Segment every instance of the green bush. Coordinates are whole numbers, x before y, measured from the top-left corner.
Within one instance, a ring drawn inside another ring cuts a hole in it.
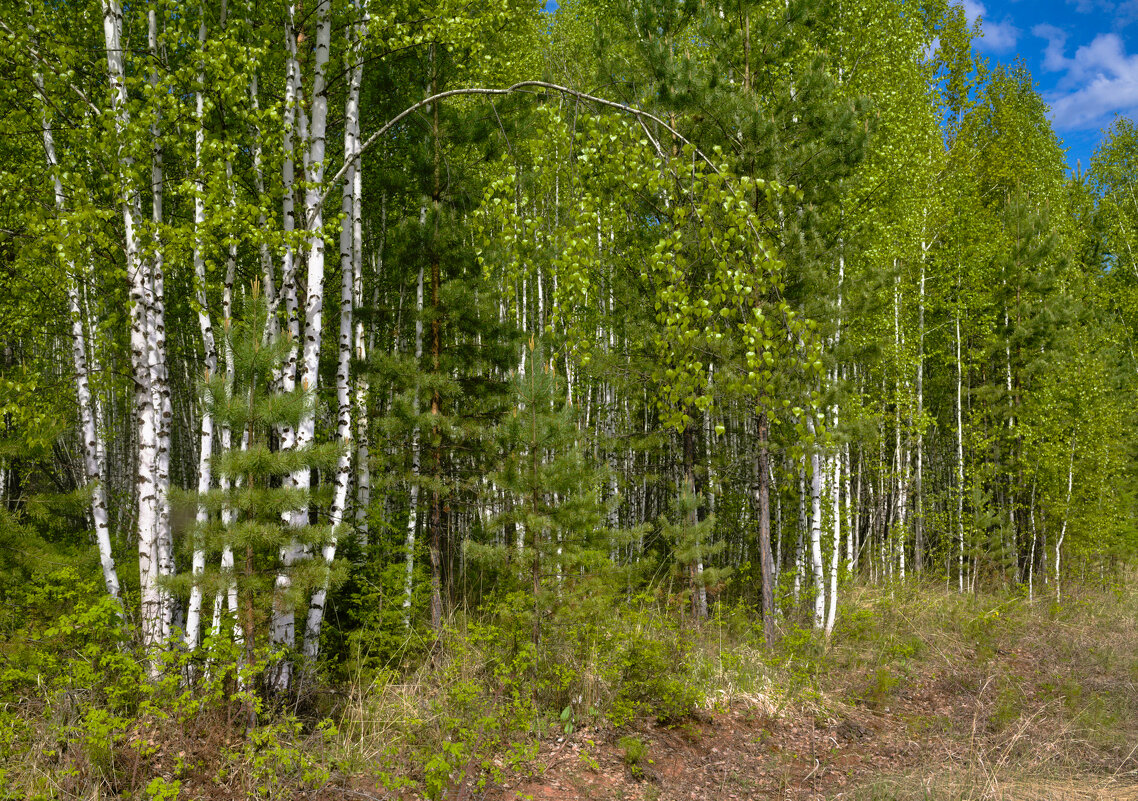
[[[625,634],[626,638],[616,653],[612,666],[617,674],[618,687],[606,716],[616,725],[622,725],[637,715],[651,715],[662,723],[677,720],[689,714],[702,700],[701,693],[691,679],[689,668],[692,645],[689,632],[679,629],[674,620],[659,617],[652,628],[636,628]]]

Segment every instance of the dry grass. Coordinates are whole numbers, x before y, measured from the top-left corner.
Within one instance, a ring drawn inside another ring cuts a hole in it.
[[[830,654],[831,668],[819,679],[827,697],[836,703],[873,704],[907,715],[910,735],[926,743],[927,756],[916,771],[862,788],[851,797],[870,799],[1000,800],[1005,799],[1138,799],[1138,595],[1076,587],[1060,607],[1047,597],[1030,604],[1024,598],[995,595],[965,596],[933,586],[892,594],[861,587],[851,592],[844,630],[836,637]]]
[[[848,794],[834,796],[835,799],[846,797],[860,801],[915,801],[919,798],[923,801],[1138,801],[1138,786],[1121,784],[1115,780],[1074,775],[1064,778],[1019,774],[988,772],[981,769],[972,769],[882,779]]]
[[[836,732],[850,719],[879,728],[853,748],[864,748],[869,780],[843,787],[832,798],[960,801],[1138,799],[1138,593],[1071,587],[1062,606],[1000,594],[965,596],[936,585],[900,588],[850,587],[831,643],[786,623],[782,646],[772,651],[758,641],[753,622],[742,617],[709,623],[694,633],[651,615],[616,619],[602,633],[606,643],[652,643],[667,637],[687,637],[689,682],[702,690],[708,709],[733,710],[740,721],[752,718],[789,738],[814,743],[815,727]],[[309,723],[281,729],[262,747],[252,747],[220,708],[212,721],[133,721],[106,750],[88,739],[90,703],[45,692],[33,706],[6,709],[6,720],[19,722],[9,738],[21,753],[0,755],[3,783],[19,797],[83,798],[138,794],[153,776],[181,777],[184,797],[292,797],[293,790],[334,785],[352,788],[426,787],[425,762],[434,754],[448,757],[438,780],[450,788],[467,781],[477,754],[511,771],[525,764],[524,752],[513,761],[503,758],[507,750],[558,731],[559,696],[511,713],[501,687],[514,666],[502,664],[500,640],[459,629],[414,671],[387,671],[345,687],[334,734],[316,732]],[[566,636],[550,660],[573,670],[574,725],[604,728],[603,708],[617,690],[608,654],[575,646]],[[463,736],[462,753],[445,749]],[[658,660],[673,652],[645,650]]]

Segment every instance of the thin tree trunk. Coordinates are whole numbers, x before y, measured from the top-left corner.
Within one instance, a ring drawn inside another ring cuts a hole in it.
[[[864,458],[861,446],[859,444],[856,489],[856,502],[854,510],[856,517],[850,519],[852,524],[848,543],[848,551],[851,575],[858,571],[861,548],[862,493]]]
[[[830,596],[825,627],[825,636],[829,638],[835,625],[838,597],[838,580],[841,557],[841,510],[840,506],[841,488],[841,450],[838,446],[829,458],[831,469],[832,516],[833,536],[830,578]],[[837,353],[840,343],[842,327],[842,308],[844,284],[844,242],[839,239],[837,302],[836,309],[836,324],[832,349]],[[840,414],[839,403],[834,401],[832,417],[832,430],[836,432],[839,426]],[[835,365],[831,379],[832,385],[837,389],[840,376],[839,368]]]
[[[1067,493],[1064,514],[1059,535],[1056,540],[1055,551],[1054,569],[1056,600],[1061,602],[1061,575],[1060,570],[1061,550],[1065,537],[1069,517],[1073,483],[1073,463],[1075,451],[1075,438],[1072,434],[1071,449],[1071,454],[1069,462],[1068,481]]]
[[[420,459],[420,429],[418,420],[420,409],[418,380],[416,382],[412,401],[413,423],[411,449],[410,503],[406,543],[404,595],[403,604],[404,625],[409,627],[412,602],[416,533],[418,517]],[[422,315],[424,302],[424,270],[420,264],[417,280],[416,301],[417,314],[415,325],[415,360],[417,369],[422,357],[423,341]],[[425,207],[421,211],[421,222],[425,223]]]
[[[784,532],[782,516],[781,495],[778,490],[768,457],[768,476],[769,486],[774,495],[775,503],[775,520],[777,528],[776,545],[776,552],[774,562],[774,586],[777,587],[780,575],[783,569],[783,548]]]
[[[921,246],[918,321],[919,333],[916,384],[916,434],[915,479],[913,489],[915,500],[914,531],[914,570],[919,577],[923,569],[925,544],[924,539],[923,468],[923,452],[924,448],[923,399],[925,320],[926,258],[928,247],[923,240]]]
[[[964,503],[964,463],[962,413],[962,386],[963,382],[961,352],[960,318],[958,313],[955,319],[956,343],[956,365],[957,369],[956,396],[957,462],[957,504],[958,564],[958,589],[961,594],[964,590],[964,562],[965,542],[963,513]]]
[[[304,148],[307,143],[307,125],[303,110],[303,98],[299,60],[297,54],[296,3],[289,3],[286,27],[286,41],[288,56],[286,62],[282,177],[283,181],[282,210],[284,238],[281,297],[285,304],[286,322],[290,346],[281,375],[281,392],[292,393],[297,385],[300,339],[299,295],[297,285],[297,256],[294,233],[296,226],[295,199],[295,136]],[[276,578],[270,636],[271,642],[278,647],[291,643],[294,638],[294,619],[291,611],[283,607],[283,597],[290,584],[288,570],[299,555],[299,548],[294,542],[280,549],[279,555],[284,568]],[[290,426],[282,426],[280,433],[280,450],[296,448],[298,430]],[[286,687],[289,679],[287,675],[275,676],[270,677],[270,684]],[[300,515],[285,514],[285,522],[291,525],[301,524]],[[296,476],[291,474],[284,479],[285,486],[295,486]]]
[[[851,576],[854,550],[855,528],[852,513],[851,476],[850,447],[847,441],[842,448],[842,468],[844,488],[844,495],[846,535],[846,575]]]
[[[330,518],[332,534],[321,555],[329,569],[336,554],[337,543],[347,507],[352,461],[352,401],[350,367],[352,353],[354,277],[361,268],[362,254],[356,246],[356,232],[362,223],[354,215],[362,206],[357,193],[363,188],[359,176],[362,162],[354,162],[346,176],[342,196],[343,221],[340,235],[341,277],[340,318],[336,380],[337,412],[337,435],[342,448],[337,464]],[[345,109],[344,142],[345,158],[353,158],[359,145],[359,101],[363,62],[359,47],[364,24],[361,11],[357,5],[356,12],[361,14],[361,19],[349,32],[349,53],[353,60]],[[304,645],[305,658],[310,665],[317,658],[328,588],[327,574],[322,584],[313,594],[307,616]]]
[[[79,274],[75,264],[69,258],[65,264],[72,335],[72,355],[83,444],[84,482],[92,488],[91,509],[105,588],[109,596],[121,604],[120,585],[112,552],[105,483],[102,478],[105,471],[96,425],[96,419],[90,386],[86,347],[86,334],[83,310],[80,303]],[[42,77],[37,73],[35,80],[38,91],[44,101],[42,124],[42,137],[49,168],[52,175],[56,212],[62,216],[65,211],[65,197],[56,154],[52,129],[48,115]]]
[[[169,498],[171,434],[173,414],[166,354],[166,336],[164,314],[164,261],[161,237],[164,218],[164,156],[158,124],[162,121],[156,110],[150,132],[152,137],[151,188],[154,250],[150,261],[153,301],[149,309],[150,367],[152,374],[151,388],[157,413],[155,468],[156,488],[158,573],[160,578],[168,578],[174,575],[175,569]],[[151,91],[157,96],[160,92],[158,66],[163,58],[159,50],[157,9],[148,10],[148,47],[152,64],[150,79]],[[175,609],[175,598],[169,590],[159,583],[161,637],[164,642],[170,639]]]
[[[1028,565],[1028,599],[1030,604],[1033,600],[1034,590],[1034,565],[1036,549],[1037,534],[1035,520],[1034,500],[1035,494],[1035,486],[1033,482],[1029,511],[1029,518],[1032,535]]]
[[[268,308],[266,320],[266,335],[269,340],[275,340],[279,334],[279,321],[277,313],[279,298],[275,278],[275,270],[270,246],[267,238],[262,238],[259,246],[265,297]],[[259,198],[264,197],[266,192],[263,168],[262,133],[259,127],[254,126],[251,132],[252,144],[252,157],[254,180],[254,188]],[[250,80],[249,96],[251,105],[255,115],[260,114],[258,74],[254,72]],[[262,208],[258,213],[258,220],[261,231],[268,231],[268,220]],[[275,380],[279,382],[279,368],[273,372]],[[286,115],[293,112],[286,111]],[[291,180],[287,186],[291,187]]]
[[[795,572],[793,590],[793,598],[796,609],[801,601],[801,592],[805,577],[804,540],[804,534],[808,527],[808,518],[806,508],[806,477],[804,465],[799,471],[799,499],[798,530],[795,554]]]
[[[775,569],[771,555],[770,516],[769,425],[765,412],[758,415],[757,428],[759,448],[756,469],[756,489],[759,520],[759,543],[761,574],[761,604],[763,619],[764,640],[769,645],[773,644],[775,635],[774,602]]]
[[[440,114],[441,100],[431,104],[432,119],[433,169],[432,205],[431,281],[432,309],[431,329],[432,373],[437,377],[440,370],[441,342],[441,319],[440,300],[441,274],[439,232],[439,220],[441,212],[441,175]],[[438,487],[442,480],[441,449],[439,445],[438,422],[440,411],[440,394],[436,388],[432,391],[431,410],[434,446],[433,471],[434,486],[431,491],[431,502],[429,556],[431,572],[431,628],[437,632],[441,629],[442,617],[441,578],[441,501]],[[432,73],[435,68],[436,54],[432,44],[431,53]],[[437,86],[432,80],[432,95],[437,91]],[[540,306],[540,268],[538,272],[539,300]]]
[[[300,384],[306,392],[316,394],[319,383],[319,355],[323,315],[323,291],[325,262],[321,194],[324,170],[328,101],[325,72],[329,56],[331,31],[330,0],[317,0],[313,79],[307,148],[305,152],[306,175],[305,214],[304,226],[307,233],[307,289],[305,299],[305,325],[300,376]],[[305,552],[295,541],[285,548],[283,571],[277,575],[271,642],[277,648],[291,648],[295,640],[295,612],[286,599],[291,582],[289,569]],[[306,448],[315,440],[315,406],[313,402],[302,416],[296,434],[295,448]],[[291,665],[282,660],[270,680],[275,691],[287,690],[291,680]],[[292,474],[292,485],[306,494],[311,486],[311,470],[303,468]],[[296,509],[291,516],[291,526],[299,529],[308,523],[308,508]]]
[[[209,312],[203,249],[203,231],[205,223],[204,186],[198,185],[194,195],[194,245],[192,257],[194,272],[198,319],[205,355],[205,381],[217,374],[218,358],[212,323]],[[205,503],[199,503],[195,519],[200,531],[195,532],[195,545],[192,557],[192,573],[194,577],[187,612],[185,642],[187,649],[192,650],[200,643],[200,620],[203,597],[200,577],[205,567],[205,552],[199,545],[209,518]],[[212,414],[207,404],[203,403],[200,422],[200,442],[198,471],[198,494],[203,495],[210,490],[212,482],[212,457],[214,428]],[[204,169],[202,158],[205,131],[204,112],[204,67],[199,64],[198,79],[199,87],[195,94],[195,111],[197,126],[195,133],[195,171],[199,182],[203,181]],[[207,33],[204,11],[202,7],[198,38],[199,47],[204,48]]]
[[[907,381],[902,381],[904,359],[903,358],[905,342],[900,325],[901,287],[901,279],[899,271],[895,283],[894,306],[894,343],[898,370],[897,391],[895,410],[895,458],[897,485],[895,524],[893,528],[900,580],[905,581],[905,561],[907,533],[906,528],[909,462],[907,449],[902,448],[902,388],[908,390]],[[894,269],[898,262],[894,259]]]
[[[833,533],[832,551],[830,569],[830,594],[825,626],[825,635],[828,639],[835,625],[838,599],[838,582],[841,559],[841,515],[840,510],[841,450],[837,448],[829,460],[831,464]],[[838,407],[835,403],[834,412],[834,423],[836,428],[838,417]]]
[[[694,470],[695,453],[694,426],[690,421],[682,433],[683,447],[683,466],[685,491],[690,495],[693,501],[693,507],[688,514],[687,525],[694,531],[698,524],[697,493]],[[701,594],[703,564],[702,566],[701,547],[696,534],[695,555],[692,563],[689,567],[689,581],[693,616],[697,621],[707,618],[706,596]]]
[[[225,366],[225,396],[232,401],[236,378],[236,372],[232,342],[233,289],[236,267],[236,254],[231,246],[222,291],[222,309],[223,327],[222,348]],[[228,540],[223,546],[220,563],[222,572],[230,575],[224,601],[236,622],[240,614],[238,591],[236,577],[233,572],[235,566],[232,545]],[[228,423],[223,423],[220,432],[222,452],[229,452],[233,446],[233,433]],[[227,504],[221,509],[221,522],[226,529],[231,529],[237,521],[236,511]],[[215,637],[220,634],[222,599],[220,593],[215,600],[212,628]],[[235,478],[223,473],[219,478],[219,488],[225,495],[235,486],[240,486],[240,477]],[[234,625],[234,641],[240,645],[251,635],[251,630],[243,630],[240,625]],[[252,444],[250,431],[238,431],[240,449],[245,450]],[[251,665],[253,642],[246,642],[246,657]],[[248,571],[248,562],[251,557],[247,549],[246,558]]]
[[[123,192],[119,199],[123,215],[127,276],[130,283],[131,317],[130,348],[137,420],[137,479],[135,483],[138,502],[137,541],[139,560],[141,623],[142,642],[150,662],[149,673],[156,678],[159,671],[157,655],[162,635],[162,599],[158,583],[159,491],[156,471],[158,444],[157,410],[154,403],[148,323],[153,303],[152,272],[141,256],[136,226],[142,219],[141,195],[132,176],[134,159],[125,144],[130,140],[131,120],[126,87],[122,37],[122,9],[117,0],[103,0],[104,39],[118,146],[118,169]]]
[[[366,545],[369,538],[368,517],[371,500],[370,453],[368,406],[369,385],[367,370],[359,369],[356,379],[356,416],[357,424],[356,445],[356,502],[355,511],[357,531],[361,544]],[[354,174],[355,182],[360,186],[353,189],[354,200],[353,215],[353,246],[359,257],[355,261],[353,303],[356,308],[362,308],[364,291],[362,225],[362,172],[358,170]],[[367,358],[368,346],[363,320],[357,317],[355,336],[356,359],[359,364],[363,364]],[[376,248],[376,275],[383,270],[383,248],[386,236],[386,202],[383,202],[381,214],[381,229]]]
[[[821,517],[822,473],[821,458],[816,440],[816,432],[812,412],[808,409],[805,414],[807,429],[815,443],[812,447],[810,456],[811,472],[811,512],[812,516],[810,528],[811,543],[811,562],[814,579],[815,596],[814,601],[814,628],[819,629],[824,627],[826,608],[825,580],[821,544]]]

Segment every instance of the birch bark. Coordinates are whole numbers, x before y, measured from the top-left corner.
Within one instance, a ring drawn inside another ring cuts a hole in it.
[[[840,446],[835,448],[829,460],[831,479],[833,536],[830,571],[830,595],[825,626],[825,636],[829,639],[835,623],[838,599],[838,582],[841,559],[841,481],[842,463]],[[841,340],[845,258],[842,249],[843,243],[839,240],[837,308],[837,320],[833,342],[835,353]],[[833,405],[832,430],[837,431],[840,417],[840,406],[836,400]],[[835,365],[830,382],[834,387],[838,386],[840,375],[839,368]]]
[[[404,626],[409,627],[413,593],[413,581],[416,535],[418,515],[420,461],[421,457],[419,417],[420,407],[418,382],[416,381],[412,402],[412,411],[414,419],[411,447],[411,466],[409,512],[406,542],[403,611]],[[416,365],[421,360],[423,348],[423,333],[422,316],[424,300],[424,270],[420,264],[417,278],[416,301],[417,313],[415,327],[415,357]],[[425,206],[421,214],[421,222],[425,222]]]
[[[151,677],[158,675],[156,653],[162,640],[162,599],[158,584],[159,560],[160,477],[157,473],[158,431],[157,411],[154,401],[149,332],[149,323],[154,291],[151,269],[142,256],[136,226],[142,218],[142,205],[134,170],[134,158],[127,147],[131,124],[122,42],[122,8],[117,0],[103,0],[104,41],[118,148],[118,191],[123,219],[127,277],[130,282],[131,318],[130,346],[132,374],[135,386],[135,409],[138,423],[136,488],[138,501],[137,534],[140,584],[140,624],[143,646],[149,656]]]
[[[1056,540],[1055,547],[1054,573],[1055,579],[1056,602],[1061,601],[1060,565],[1061,557],[1061,550],[1065,537],[1069,516],[1073,485],[1073,463],[1075,451],[1075,437],[1072,435],[1071,454],[1069,464],[1067,492],[1064,514],[1059,535]]]
[[[159,579],[174,576],[175,569],[169,498],[171,441],[173,417],[167,358],[164,298],[164,258],[161,238],[164,219],[164,153],[160,134],[161,112],[156,108],[152,111],[150,128],[151,146],[152,251],[149,263],[151,271],[152,301],[148,310],[148,331],[152,394],[157,415],[155,464],[156,486],[156,546]],[[157,97],[161,91],[158,69],[163,60],[160,48],[157,10],[151,7],[148,11],[148,46],[152,67],[149,79],[152,95]],[[161,639],[164,643],[171,638],[175,611],[175,597],[160,582],[158,586]]]
[[[824,572],[821,545],[821,519],[822,471],[821,458],[816,440],[810,452],[811,476],[810,486],[811,504],[810,538],[811,554],[811,563],[815,585],[814,610],[814,627],[819,630],[824,626],[826,610],[826,596]],[[808,409],[805,414],[807,429],[812,439],[816,439],[816,429],[812,411]]]
[[[350,366],[352,353],[354,277],[360,270],[362,255],[356,235],[362,225],[356,213],[362,208],[360,196],[362,189],[361,162],[354,161],[354,155],[359,143],[359,97],[362,78],[362,55],[358,50],[365,23],[361,20],[351,31],[349,52],[353,61],[345,110],[344,141],[345,157],[353,159],[353,165],[345,177],[342,200],[343,221],[340,238],[341,277],[340,316],[336,381],[337,411],[337,435],[342,447],[337,466],[330,517],[332,532],[329,542],[322,550],[323,559],[329,566],[335,557],[337,541],[347,506],[352,460],[352,397],[350,377]],[[306,624],[304,648],[305,657],[311,664],[317,657],[328,587],[328,578],[314,593],[310,603]]]
[[[112,553],[105,484],[102,479],[105,469],[102,450],[99,444],[87,362],[84,311],[80,304],[79,277],[76,266],[70,259],[66,263],[67,286],[72,336],[72,355],[82,433],[85,482],[92,488],[91,509],[105,588],[110,596],[121,603],[119,579]],[[54,144],[53,132],[48,116],[42,76],[36,74],[35,79],[41,99],[45,99],[42,121],[42,136],[45,152],[52,177],[56,212],[62,216],[65,211],[65,197]]]
[[[918,320],[919,337],[916,373],[916,415],[917,421],[916,434],[915,473],[913,491],[915,503],[914,526],[915,539],[914,570],[919,576],[923,570],[925,544],[923,491],[924,431],[923,394],[925,346],[925,303],[926,281],[926,260],[929,247],[927,242],[921,241]]]
[[[318,0],[316,7],[316,32],[313,65],[312,95],[305,155],[306,172],[305,213],[304,225],[307,236],[307,280],[305,302],[305,325],[299,379],[302,386],[308,393],[316,393],[319,381],[319,351],[323,314],[324,253],[323,222],[320,190],[323,180],[326,139],[328,101],[325,71],[329,56],[331,29],[329,0]],[[282,558],[284,569],[277,575],[271,636],[272,645],[290,649],[295,641],[295,612],[286,597],[291,584],[289,569],[303,554],[303,548],[294,541],[283,549]],[[294,447],[303,448],[313,443],[315,436],[315,408],[312,404],[302,417],[296,432]],[[291,665],[282,661],[272,677],[273,689],[280,691],[287,689],[291,681]],[[303,467],[291,476],[291,485],[306,492],[311,487],[311,470]],[[298,529],[307,523],[307,509],[297,509],[290,516],[291,525]],[[299,66],[290,52],[294,75],[294,84],[299,88]],[[290,7],[290,20],[296,11]],[[301,108],[302,126],[305,117]]]
[[[958,565],[958,591],[964,593],[964,562],[965,542],[963,512],[964,498],[964,464],[962,414],[962,386],[963,382],[962,369],[960,323],[959,312],[955,319],[956,345],[956,410],[957,456],[957,505]]]
[[[764,639],[768,646],[773,644],[775,633],[774,610],[774,587],[776,579],[775,570],[771,554],[770,517],[769,425],[766,414],[762,412],[756,420],[758,439],[758,455],[755,467],[755,498],[758,509],[759,540],[761,575],[761,606],[763,618]]]
[[[205,376],[207,380],[217,372],[218,356],[208,304],[204,258],[203,230],[205,223],[204,187],[198,184],[194,198],[194,246],[192,258],[194,270],[198,321],[203,343],[205,359]],[[192,572],[194,579],[187,610],[185,641],[187,649],[192,650],[198,646],[200,639],[200,620],[203,597],[199,578],[205,569],[205,551],[196,543],[192,557]],[[212,456],[214,429],[212,416],[207,404],[202,404],[200,416],[200,445],[198,469],[198,494],[202,495],[208,492],[212,483]],[[195,170],[199,183],[203,180],[202,152],[205,134],[204,121],[204,67],[199,63],[198,87],[195,93],[195,113],[197,124],[195,135]],[[208,513],[204,504],[199,504],[196,514],[196,521],[200,529],[208,523]],[[198,34],[199,47],[204,47],[207,32],[203,7]]]

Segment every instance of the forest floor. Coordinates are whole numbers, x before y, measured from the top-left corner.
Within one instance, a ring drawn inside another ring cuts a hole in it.
[[[1138,676],[1137,619],[1119,608],[1099,614],[1102,597],[1074,600],[1064,613],[1049,600],[1031,605],[1024,600],[949,609],[944,596],[882,606],[865,597],[860,632],[856,618],[808,670],[813,680],[796,691],[736,695],[684,719],[665,723],[650,721],[621,729],[583,729],[544,740],[531,770],[489,787],[482,797],[496,801],[594,799],[661,801],[696,799],[1000,799],[1024,801],[1138,798]],[[784,663],[782,679],[799,672],[810,655]],[[452,788],[452,799],[481,797],[461,783]],[[942,611],[941,628],[923,628]]]
[[[243,705],[218,689],[208,698],[181,691],[177,676],[144,696],[115,670],[87,674],[61,690],[34,687],[22,701],[0,702],[0,800],[13,799],[263,799],[267,801],[682,801],[762,799],[885,801],[1138,801],[1138,581],[1127,577],[1108,590],[1087,585],[1065,588],[1061,604],[1049,593],[1028,601],[1018,589],[972,594],[930,583],[903,587],[848,586],[829,642],[814,633],[808,619],[789,614],[774,645],[763,643],[750,609],[717,604],[715,617],[697,625],[680,613],[630,604],[571,610],[576,622],[544,640],[540,673],[527,646],[529,623],[511,625],[505,614],[455,624],[416,668],[319,689],[324,709],[296,714],[277,709],[252,731],[244,731]],[[91,654],[120,667],[131,655],[98,646]],[[58,668],[72,673],[91,663],[86,650]],[[126,708],[120,698],[143,698]]]

